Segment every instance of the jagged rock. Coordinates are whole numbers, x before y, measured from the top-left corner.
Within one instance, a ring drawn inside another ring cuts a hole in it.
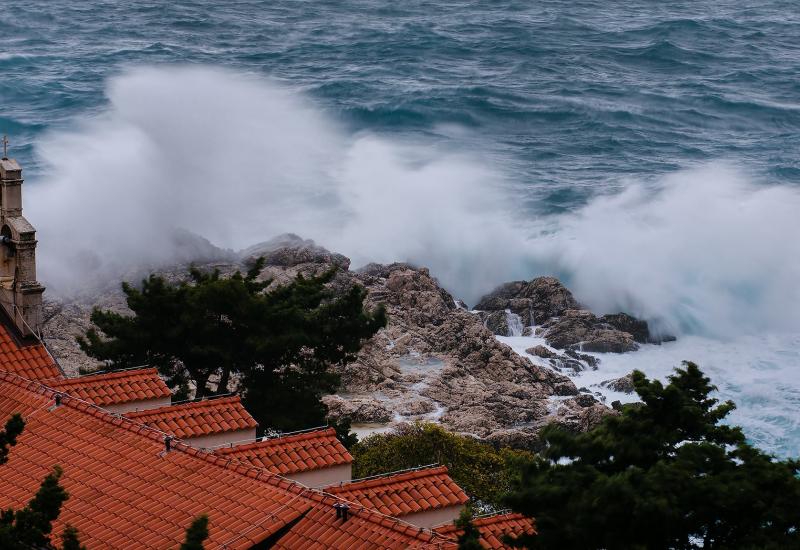
[[[558,354],[552,351],[546,347],[541,345],[536,346],[531,348],[526,349],[526,353],[539,357],[544,358],[557,358]]]
[[[404,403],[398,412],[403,416],[419,416],[434,412],[436,409],[434,402],[427,400],[422,400],[419,399],[410,401]]]
[[[600,359],[590,355],[586,354],[579,353],[574,350],[570,349],[565,349],[564,354],[573,359],[584,362],[591,367],[596,367],[600,363]]]
[[[577,432],[581,432],[588,431],[600,424],[604,418],[610,414],[616,414],[615,411],[598,402],[592,395],[582,394],[576,397],[568,399],[560,402],[555,414],[555,423],[567,429]]]
[[[554,347],[562,349],[569,348],[578,351],[622,353],[638,349],[638,345],[630,334],[616,329],[599,321],[595,315],[586,310],[569,309],[562,316],[551,320],[545,326],[545,338],[548,344]]]
[[[632,394],[635,390],[632,374],[629,374],[622,377],[615,379],[605,381],[600,384],[602,387],[606,387],[612,390],[628,394]]]
[[[487,327],[499,335],[509,335],[508,323],[503,314],[507,310],[519,316],[524,326],[537,325],[537,334],[543,334],[551,346],[572,351],[611,352],[621,353],[638,349],[637,343],[663,341],[650,334],[647,322],[623,313],[608,315],[599,318],[589,311],[581,307],[568,289],[553,277],[539,277],[529,282],[517,281],[504,284],[482,298],[476,306]],[[577,358],[573,354],[572,358],[596,367],[598,359],[583,355]]]
[[[337,396],[326,396],[323,401],[328,407],[328,412],[331,418],[349,417],[353,423],[385,423],[390,421],[393,416],[386,406],[377,400],[364,397],[347,400]]]
[[[478,314],[480,319],[483,321],[484,326],[493,332],[494,334],[504,336],[509,336],[510,332],[507,315],[505,311],[497,311],[483,312],[483,311]]]
[[[386,265],[371,264],[355,272],[349,270],[349,259],[289,234],[243,251],[241,260],[211,264],[204,267],[220,269],[223,274],[245,269],[256,257],[263,256],[268,260],[260,279],[272,279],[274,285],[283,284],[299,274],[315,274],[337,267],[338,273],[331,286],[341,290],[360,283],[367,291],[366,307],[371,308],[384,303],[390,323],[365,344],[355,361],[340,370],[342,385],[339,395],[325,396],[331,417],[349,416],[353,422],[390,423],[399,414],[410,420],[436,418],[451,430],[494,440],[536,441],[538,429],[556,418],[580,426],[591,423],[590,407],[578,407],[584,412],[552,413],[552,397],[577,395],[578,391],[573,381],[549,368],[535,364],[498,341],[478,316],[471,313],[438,284],[427,269],[401,263]],[[74,336],[85,332],[92,306],[127,311],[117,282],[100,290],[87,290],[80,300],[63,300],[51,307],[52,314],[45,326],[45,333],[58,358],[72,366],[72,372],[88,360],[74,343]],[[541,308],[532,314],[541,320],[562,314],[567,307],[576,305],[569,292],[553,278],[542,278],[524,284],[524,297],[510,299],[508,309],[522,316],[527,303],[539,303]],[[185,278],[186,264],[159,271],[173,281]]]
[[[345,271],[350,267],[350,259],[340,254],[333,253],[318,245],[312,240],[302,238],[294,234],[284,234],[262,243],[249,247],[241,252],[241,256],[246,263],[254,260],[260,257],[264,257],[266,265],[270,266],[293,267],[304,264],[322,264],[328,267],[336,266]]]
[[[504,284],[480,299],[474,309],[486,311],[503,311],[508,310],[520,316],[523,326],[538,325],[563,314],[567,309],[576,309],[580,307],[569,290],[554,277],[538,277],[529,282],[525,281],[516,281]]]

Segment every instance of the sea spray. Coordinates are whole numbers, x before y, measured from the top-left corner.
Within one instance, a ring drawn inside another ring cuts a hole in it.
[[[64,131],[53,131],[37,150],[48,171],[30,187],[25,208],[40,229],[42,278],[55,290],[83,287],[86,277],[104,274],[114,281],[130,267],[188,260],[173,236],[179,230],[191,231],[222,247],[237,249],[291,230],[352,258],[354,267],[369,262],[407,261],[429,267],[447,289],[470,303],[501,282],[543,275],[561,276],[580,300],[600,312],[626,311],[645,318],[666,332],[732,338],[741,333],[800,331],[800,240],[800,191],[791,187],[772,187],[752,182],[732,165],[714,164],[678,172],[648,185],[631,183],[620,193],[599,196],[575,212],[528,219],[512,215],[513,203],[501,167],[454,150],[364,133],[350,135],[300,93],[265,79],[210,67],[134,68],[109,81],[106,110]]]
[[[721,338],[735,338],[743,334],[800,332],[800,239],[800,190],[796,188],[758,185],[727,164],[715,164],[675,173],[652,186],[634,184],[617,194],[601,196],[573,213],[551,218],[547,233],[530,243],[541,263],[564,275],[564,279],[578,299],[600,313],[624,311],[649,319],[655,328],[678,334],[703,334]]]
[[[418,144],[396,142],[370,134],[348,135],[297,92],[265,79],[209,67],[135,68],[111,80],[107,92],[109,103],[101,114],[77,124],[72,130],[51,132],[38,149],[47,174],[31,186],[27,205],[40,230],[42,278],[57,291],[83,287],[86,277],[104,274],[112,280],[131,267],[181,260],[186,255],[174,245],[176,228],[193,232],[224,248],[238,249],[292,230],[351,257],[356,265],[374,261],[408,261],[428,266],[450,288],[471,301],[498,281],[528,275],[520,256],[525,241],[507,220],[507,198],[496,190],[503,177],[485,162]]]

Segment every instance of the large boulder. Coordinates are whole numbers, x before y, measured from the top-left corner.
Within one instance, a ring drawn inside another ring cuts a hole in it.
[[[524,326],[539,325],[554,317],[561,316],[567,309],[575,309],[580,307],[570,291],[557,279],[553,277],[538,277],[529,282],[523,281],[517,281],[504,284],[482,298],[475,307],[476,310],[489,311],[508,311],[519,315]]]
[[[601,386],[611,389],[611,390],[627,394],[632,394],[635,390],[632,373],[630,373],[622,377],[601,382]]]
[[[600,321],[595,315],[586,310],[567,310],[562,316],[551,320],[544,325],[544,336],[548,344],[559,349],[570,349],[583,352],[620,353],[638,350],[638,345],[632,335]]]

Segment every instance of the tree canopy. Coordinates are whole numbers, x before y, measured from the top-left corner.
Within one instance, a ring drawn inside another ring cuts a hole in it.
[[[45,477],[37,492],[28,504],[20,510],[8,509],[0,510],[0,548],[7,550],[29,550],[33,548],[52,548],[50,537],[53,522],[58,518],[63,504],[69,496],[59,482],[63,471],[56,465],[52,472]],[[4,429],[0,434],[0,465],[7,462],[9,453],[24,429],[24,422],[20,414],[14,414],[8,420]],[[86,550],[80,543],[78,533],[74,527],[67,525],[62,535],[62,550]]]
[[[504,448],[499,449],[471,437],[454,434],[434,423],[415,423],[400,426],[395,431],[383,434],[374,434],[363,439],[350,449],[354,458],[353,473],[354,478],[364,477],[436,463],[447,466],[451,477],[475,500],[474,506],[482,511],[490,511],[498,508],[502,496],[511,488],[511,480],[518,470],[517,464],[522,460],[533,458],[529,452]]]
[[[187,528],[184,541],[181,545],[179,550],[203,550],[204,546],[204,542],[207,538],[209,534],[208,529],[209,519],[207,515],[203,514],[203,515],[198,516],[192,521],[191,525]]]
[[[291,282],[268,289],[270,281],[258,281],[264,260],[258,260],[245,276],[238,272],[225,278],[217,271],[206,273],[192,267],[188,281],[172,283],[155,274],[143,281],[140,289],[126,283],[121,286],[133,315],[124,315],[111,311],[94,310],[91,319],[95,326],[79,342],[85,353],[109,363],[113,369],[147,364],[157,367],[173,387],[185,387],[188,379],[194,383],[198,399],[209,393],[227,393],[232,374],[240,376],[246,406],[263,427],[290,430],[323,424],[327,412],[319,397],[336,390],[340,379],[330,368],[352,361],[364,342],[387,323],[385,310],[365,311],[366,290],[356,285],[336,294],[329,285],[336,273],[334,269],[312,277],[299,276]],[[216,388],[208,388],[212,377],[217,377]]]
[[[472,521],[473,515],[470,507],[465,507],[461,512],[459,516],[454,523],[461,532],[458,536],[458,546],[459,550],[483,550],[483,547],[480,543],[480,532],[475,526]]]
[[[541,433],[548,447],[524,467],[507,501],[514,510],[535,518],[538,535],[522,537],[517,544],[531,548],[596,549],[703,548],[707,549],[776,548],[800,548],[800,462],[793,460],[780,461],[748,444],[740,428],[720,423],[735,408],[731,401],[720,403],[710,395],[716,389],[694,363],[686,363],[670,377],[668,385],[649,380],[638,370],[632,377],[641,402],[624,406],[620,414],[608,417],[595,430],[576,434],[551,425]]]
[[[16,444],[17,439],[24,429],[24,422],[20,414],[13,414],[6,422],[4,429],[0,433],[0,466],[8,461],[8,455],[10,448]]]

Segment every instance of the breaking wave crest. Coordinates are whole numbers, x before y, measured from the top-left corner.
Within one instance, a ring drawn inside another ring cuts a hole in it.
[[[261,78],[211,67],[134,68],[109,81],[106,110],[69,131],[53,131],[37,148],[46,173],[27,190],[30,217],[40,230],[42,278],[58,291],[79,288],[88,277],[118,277],[129,268],[188,259],[184,231],[203,236],[216,246],[237,250],[290,230],[352,257],[355,266],[370,261],[408,261],[427,266],[452,291],[471,302],[500,282],[548,274],[562,276],[584,303],[601,311],[626,310],[658,322],[665,331],[721,336],[766,330],[791,332],[800,329],[800,192],[795,188],[757,185],[732,166],[714,165],[678,172],[653,185],[631,184],[619,194],[599,197],[572,213],[533,220],[516,218],[503,168],[435,143],[410,143],[369,134],[350,135],[299,93]]]

